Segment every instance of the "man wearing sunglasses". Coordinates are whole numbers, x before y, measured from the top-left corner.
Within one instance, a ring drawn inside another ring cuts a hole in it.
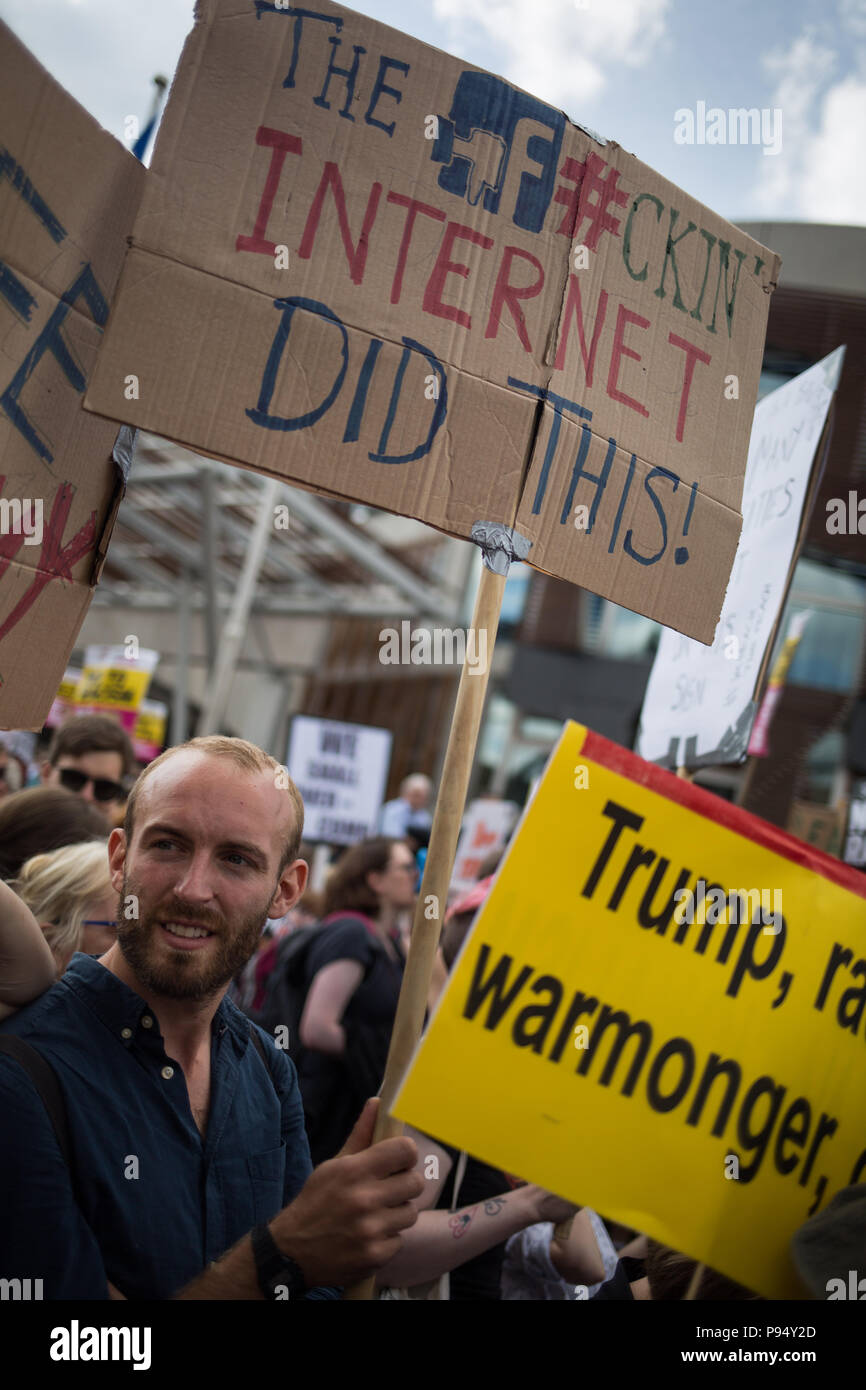
[[[95,806],[104,817],[109,830],[115,825],[125,798],[123,778],[134,770],[134,755],[129,737],[117,721],[107,715],[79,715],[67,720],[56,732],[41,770],[43,784],[61,785]]]

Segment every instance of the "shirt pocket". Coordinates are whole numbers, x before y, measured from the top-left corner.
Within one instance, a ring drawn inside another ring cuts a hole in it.
[[[257,1224],[270,1221],[282,1208],[284,1204],[283,1198],[285,1182],[286,1144],[282,1143],[278,1147],[247,1157],[247,1167],[250,1181],[254,1212],[254,1219]]]

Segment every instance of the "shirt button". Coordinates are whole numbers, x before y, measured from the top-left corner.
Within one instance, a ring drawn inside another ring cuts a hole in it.
[[[132,1036],[132,1030],[128,1027],[124,1027],[121,1031],[122,1038],[126,1039],[130,1039]]]
[[[141,1025],[145,1028],[151,1028],[153,1025],[153,1021],[152,1017],[148,1015],[144,1015],[141,1020]]]
[[[170,1066],[165,1066],[161,1071],[162,1079],[168,1080],[172,1078],[174,1074],[174,1069]]]

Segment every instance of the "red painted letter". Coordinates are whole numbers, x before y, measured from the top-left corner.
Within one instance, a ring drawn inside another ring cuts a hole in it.
[[[709,365],[712,357],[692,344],[670,332],[668,340],[671,344],[683,350],[686,354],[683,384],[676,430],[676,440],[682,443],[687,405],[696,361],[702,361],[705,365]]]
[[[567,348],[570,325],[570,317],[573,310],[576,318],[587,386],[592,386],[595,359],[598,342],[605,318],[608,295],[605,290],[600,291],[592,340],[588,354],[585,338],[580,290],[578,276],[572,273],[569,277],[569,289],[563,317],[563,332],[555,362],[555,370],[561,370],[564,364]]]
[[[637,314],[620,304],[616,323],[607,388],[607,393],[610,397],[630,407],[645,417],[649,415],[648,410],[638,402],[617,389],[617,383],[621,356],[625,355],[637,361],[642,361],[640,354],[627,347],[624,343],[624,332],[626,323],[633,323],[644,329],[650,327],[650,321]]]
[[[408,209],[402,238],[398,254],[396,268],[390,296],[390,303],[398,303],[401,295],[404,270],[416,217],[419,212],[440,221],[446,220],[446,213],[415,199],[390,191],[386,201],[404,206]]]
[[[325,164],[322,178],[310,208],[298,254],[302,258],[310,258],[327,189],[332,188],[338,216],[338,221],[352,281],[356,284],[362,283],[367,256],[370,230],[375,217],[383,185],[377,182],[372,185],[357,247],[353,247],[346,209],[345,196],[338,166],[330,161]]]
[[[514,320],[522,345],[527,352],[531,353],[532,347],[526,328],[524,315],[518,300],[536,297],[544,285],[544,270],[540,262],[529,253],[513,246],[506,246],[493,292],[491,310],[485,334],[485,338],[493,338],[497,336],[503,305],[507,306]],[[520,257],[532,263],[540,274],[532,284],[520,287],[509,283],[509,271],[514,257]]]
[[[451,305],[442,302],[441,296],[448,273],[456,273],[466,279],[470,272],[469,266],[449,261],[454,241],[459,237],[489,250],[494,244],[493,239],[483,235],[471,228],[449,221],[437,259],[425,290],[422,307],[425,312],[457,322],[468,329],[472,326],[470,314]]]
[[[239,235],[236,240],[236,250],[260,253],[274,256],[275,244],[265,239],[265,232],[278,186],[286,154],[290,152],[300,154],[302,149],[301,139],[281,131],[266,127],[259,127],[256,133],[256,143],[263,146],[273,146],[273,151],[256,221],[252,236]]]

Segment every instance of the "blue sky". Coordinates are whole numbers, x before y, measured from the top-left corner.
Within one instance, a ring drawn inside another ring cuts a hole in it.
[[[576,120],[618,143],[730,220],[794,220],[866,224],[866,0],[717,0],[416,0],[364,0],[354,8],[505,77],[564,109]],[[106,127],[122,138],[126,115],[146,115],[155,72],[172,73],[192,20],[193,0],[0,0],[0,14],[45,66]],[[766,156],[759,145],[687,145],[674,142],[675,111],[696,108],[698,102],[721,108],[751,107],[781,110],[781,151]]]

